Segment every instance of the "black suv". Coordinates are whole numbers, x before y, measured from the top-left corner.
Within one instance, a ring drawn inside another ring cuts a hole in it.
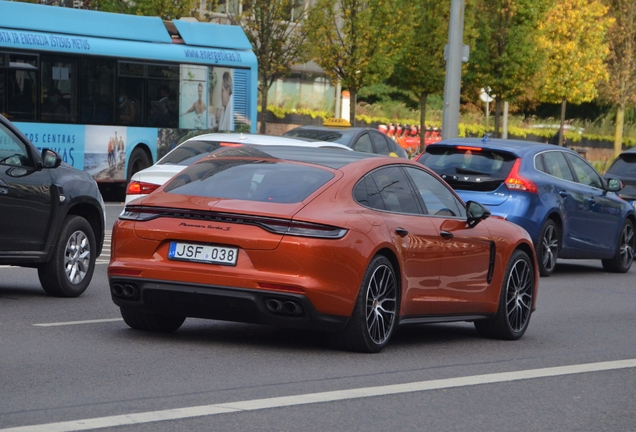
[[[46,293],[59,297],[77,297],[85,291],[93,275],[96,257],[100,254],[103,246],[105,229],[105,210],[103,200],[96,183],[89,174],[64,163],[56,152],[49,149],[38,150],[22,133],[0,114],[0,265],[11,265],[37,268],[40,282]]]

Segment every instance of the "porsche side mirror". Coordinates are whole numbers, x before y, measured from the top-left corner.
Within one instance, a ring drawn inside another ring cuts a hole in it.
[[[485,219],[489,217],[491,213],[485,206],[477,202],[473,201],[468,201],[467,206],[467,224],[471,227],[476,226],[480,221]]]

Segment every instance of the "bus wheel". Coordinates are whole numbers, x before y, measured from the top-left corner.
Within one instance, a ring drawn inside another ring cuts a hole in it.
[[[129,159],[128,165],[127,182],[129,182],[132,176],[136,173],[144,169],[148,168],[151,164],[148,154],[141,148],[138,147],[133,150]]]

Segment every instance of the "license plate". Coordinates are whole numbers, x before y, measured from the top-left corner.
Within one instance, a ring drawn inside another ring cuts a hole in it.
[[[168,254],[168,259],[216,264],[232,265],[236,265],[238,253],[238,249],[218,246],[195,244],[176,242],[171,242]]]

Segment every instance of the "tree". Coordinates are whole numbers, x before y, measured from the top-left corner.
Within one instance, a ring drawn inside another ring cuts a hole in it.
[[[408,0],[317,0],[305,25],[308,30],[308,37],[314,49],[313,54],[317,62],[333,81],[339,81],[349,90],[351,99],[350,110],[351,123],[355,126],[357,92],[362,88],[385,80],[391,75],[395,62],[401,54],[401,47],[408,43],[409,28],[408,15],[404,12]]]
[[[608,78],[607,68],[604,61],[609,51],[606,35],[613,20],[608,15],[608,8],[596,0],[558,0],[543,22],[539,26],[542,33],[539,38],[539,48],[545,51],[547,59],[543,71],[542,82],[538,94],[540,100],[550,103],[561,103],[561,116],[559,132],[559,145],[563,145],[565,115],[567,101],[578,103],[592,101],[597,95],[597,85]]]
[[[265,134],[267,125],[266,118],[269,90],[275,81],[289,73],[293,64],[305,62],[307,55],[306,30],[304,20],[311,9],[301,0],[252,0],[249,4],[249,8],[239,11],[227,11],[230,22],[243,28],[252,46],[258,62],[259,90],[261,97],[261,119],[260,132]]]
[[[614,150],[615,158],[621,152],[625,110],[627,106],[636,104],[636,2],[632,0],[606,0],[609,7],[609,14],[615,21],[609,31],[609,39],[610,50],[607,59],[607,64],[609,75],[609,80],[600,86],[599,91],[603,99],[607,100],[616,107],[616,116]]]
[[[199,0],[136,0],[133,2],[126,0],[86,0],[92,8],[108,12],[132,14],[147,16],[157,16],[165,20],[172,20],[187,16],[191,16],[194,10],[198,7]]]
[[[444,47],[448,40],[448,25],[450,17],[450,0],[419,0],[411,4],[411,8],[408,12],[415,18],[412,27],[412,33],[409,43],[405,45],[402,56],[396,64],[394,72],[390,80],[391,84],[404,89],[408,89],[416,95],[420,105],[420,152],[425,151],[426,115],[426,107],[428,96],[432,94],[444,93],[445,71]]]
[[[467,79],[477,88],[491,88],[490,94],[495,98],[495,135],[500,136],[499,128],[503,103],[525,94],[529,84],[535,81],[535,76],[543,63],[542,52],[537,49],[538,28],[553,0],[477,0],[473,7],[476,37],[475,46],[471,53],[468,66]]]

